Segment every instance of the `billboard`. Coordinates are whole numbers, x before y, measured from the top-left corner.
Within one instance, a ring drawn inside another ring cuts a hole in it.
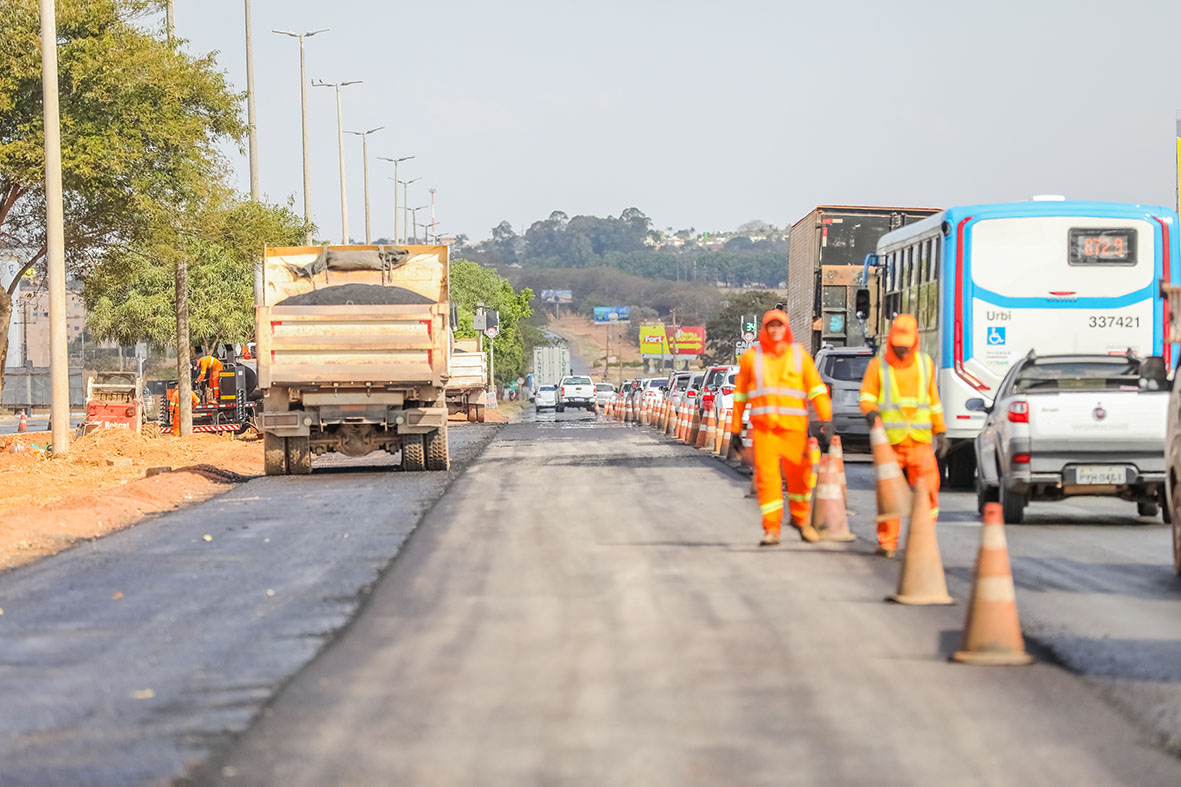
[[[660,325],[648,325],[640,327],[640,350],[642,355],[670,357],[674,354],[678,356],[700,356],[705,352],[706,332],[704,326],[683,326],[676,328]]]
[[[541,290],[541,300],[545,303],[552,303],[567,304],[572,303],[572,290]]]
[[[597,324],[626,323],[630,322],[630,307],[626,306],[616,306],[612,307],[594,307],[594,322]]]

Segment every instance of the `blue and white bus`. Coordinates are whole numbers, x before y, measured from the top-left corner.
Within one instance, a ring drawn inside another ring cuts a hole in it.
[[[954,207],[884,235],[866,262],[866,290],[859,294],[858,310],[864,313],[868,294],[867,339],[884,337],[894,314],[909,312],[918,319],[922,348],[935,359],[952,452],[948,460],[949,479],[954,486],[970,486],[975,468],[971,444],[985,415],[965,409],[966,400],[981,396],[988,402],[1011,364],[1033,349],[1040,353],[1105,352],[1163,356],[1171,369],[1173,348],[1167,337],[1167,304],[1159,295],[1158,280],[1175,281],[1180,260],[1177,213],[1170,208],[1116,203],[1067,201],[1059,197],[1039,197],[1031,201]]]

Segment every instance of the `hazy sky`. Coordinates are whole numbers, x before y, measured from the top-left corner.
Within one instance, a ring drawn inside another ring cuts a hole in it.
[[[1177,0],[979,0],[707,1],[701,0],[492,1],[252,0],[262,189],[274,201],[293,197],[302,211],[298,43],[269,30],[333,29],[307,41],[310,79],[366,81],[344,90],[345,129],[387,128],[370,137],[370,155],[416,155],[398,174],[425,179],[411,186],[411,206],[428,204],[427,186],[437,187],[439,230],[482,238],[502,219],[519,229],[553,211],[607,215],[638,206],[661,228],[730,229],[753,217],[788,225],[821,203],[937,206],[1025,198],[1037,194],[1173,205],[1175,201],[1174,112],[1181,107],[1181,3]],[[218,61],[238,88],[245,85],[241,0],[176,0],[178,30],[191,52],[219,51]],[[340,233],[335,103],[332,89],[310,87],[313,217],[328,238]],[[370,160],[374,235],[392,233],[392,167]],[[346,136],[350,231],[363,236],[361,139]],[[247,188],[246,159],[231,156],[243,190]]]

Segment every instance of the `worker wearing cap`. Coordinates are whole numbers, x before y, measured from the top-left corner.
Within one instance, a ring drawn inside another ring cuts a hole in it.
[[[930,356],[918,349],[919,340],[916,320],[911,314],[898,314],[892,322],[884,352],[869,362],[860,391],[860,407],[872,429],[880,418],[897,461],[912,486],[923,476],[929,493],[932,517],[937,518],[940,475],[936,455],[944,457],[948,447],[945,422],[936,384],[934,364]],[[878,554],[893,557],[898,547],[900,522],[897,518],[878,522]]]
[[[748,407],[754,458],[754,476],[764,532],[760,547],[779,544],[783,509],[782,479],[786,479],[791,521],[804,541],[813,542],[819,538],[811,523],[811,484],[812,464],[807,451],[809,401],[815,410],[819,423],[819,440],[826,450],[831,436],[832,403],[811,356],[802,345],[793,343],[788,317],[782,310],[775,309],[765,313],[758,343],[741,357],[734,395],[734,408],[730,426],[731,444],[737,452],[742,453],[743,416]]]
[[[220,402],[219,379],[224,364],[210,352],[198,359],[199,373],[197,380],[198,384],[208,381],[206,391],[211,392],[212,403],[216,404]]]

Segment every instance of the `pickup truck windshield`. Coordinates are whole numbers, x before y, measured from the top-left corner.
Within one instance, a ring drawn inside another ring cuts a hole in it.
[[[1013,386],[1015,392],[1036,392],[1066,390],[1110,390],[1139,389],[1140,360],[1118,357],[1114,357],[1109,361],[1097,359],[1036,362],[1027,366],[1018,373]]]

